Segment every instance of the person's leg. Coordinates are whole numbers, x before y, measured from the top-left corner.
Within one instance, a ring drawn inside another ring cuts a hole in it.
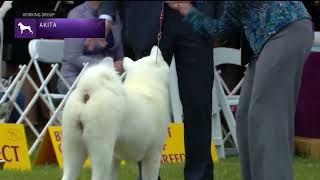
[[[181,16],[169,9],[167,9],[167,13],[165,15],[164,27],[170,27],[169,32],[173,35],[172,42],[176,65],[180,97],[183,109],[184,135],[184,139],[186,158],[184,170],[184,180],[213,180],[213,163],[211,154],[212,130],[212,101],[213,73],[213,49],[212,44],[208,43],[208,40],[203,38],[197,33],[193,32],[191,27],[186,23],[182,21],[182,16]],[[171,25],[175,23],[175,27]]]
[[[249,148],[248,139],[248,115],[250,102],[252,91],[253,80],[255,72],[255,66],[256,62],[254,59],[249,65],[245,73],[245,75],[241,90],[240,98],[236,113],[236,125],[237,137],[239,156],[240,154],[241,173],[244,180],[251,180],[250,170],[249,155],[249,151],[248,146]]]
[[[188,30],[184,30],[180,29],[175,37],[174,53],[176,64],[180,96],[183,108],[184,135],[185,145],[186,159],[184,171],[184,180],[213,180],[213,163],[211,154],[212,128],[212,121],[211,117],[212,109],[212,101],[213,73],[213,48],[203,39],[199,35]]]
[[[268,41],[257,59],[251,99],[249,107],[248,126],[248,137],[250,169],[251,180],[293,180],[293,175],[292,165],[293,157],[293,134],[294,116],[296,104],[304,63],[307,58],[313,43],[313,32],[311,24],[309,20],[303,20],[290,25],[278,33]]]

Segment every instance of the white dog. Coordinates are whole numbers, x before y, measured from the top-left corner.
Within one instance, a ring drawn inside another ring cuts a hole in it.
[[[115,70],[109,65],[98,64],[88,68],[88,69],[81,78],[77,87],[72,93],[66,103],[63,114],[63,131],[62,148],[64,163],[64,171],[63,180],[76,180],[87,154],[89,155],[92,169],[92,180],[116,180],[121,160],[142,161],[142,171],[143,180],[157,180],[160,164],[161,154],[167,131],[167,127],[169,120],[169,92],[168,88],[169,80],[169,67],[163,59],[160,51],[157,47],[153,47],[150,56],[145,57],[135,62],[128,58],[124,58],[124,68],[127,74],[125,82],[122,84],[120,79]]]
[[[33,33],[32,29],[31,31],[31,26],[28,26],[24,25],[20,22],[19,21],[18,25],[20,29],[20,30],[21,33],[22,35],[24,30],[28,30],[32,35]]]

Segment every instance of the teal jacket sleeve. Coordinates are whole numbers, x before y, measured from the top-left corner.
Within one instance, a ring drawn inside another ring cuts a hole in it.
[[[192,25],[194,31],[198,32],[204,37],[209,39],[213,39],[219,43],[223,43],[227,40],[229,35],[235,30],[240,27],[240,23],[239,22],[230,12],[234,12],[235,8],[236,8],[236,4],[232,3],[227,3],[225,6],[224,14],[218,19],[214,19],[210,17],[206,16],[195,8],[193,6],[191,9],[188,13],[184,18],[184,21],[186,21]]]

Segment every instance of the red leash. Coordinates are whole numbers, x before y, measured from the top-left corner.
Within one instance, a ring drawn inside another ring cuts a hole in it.
[[[163,2],[162,7],[160,14],[160,22],[159,31],[157,37],[158,42],[157,43],[158,48],[159,48],[160,42],[162,35],[162,28],[164,17],[164,3],[166,2]],[[157,60],[156,58],[156,62],[157,64]],[[158,55],[158,50],[157,53]]]
[[[160,13],[160,27],[158,35],[158,45],[159,47],[160,38],[161,40],[162,30],[162,26],[164,18],[164,2]]]

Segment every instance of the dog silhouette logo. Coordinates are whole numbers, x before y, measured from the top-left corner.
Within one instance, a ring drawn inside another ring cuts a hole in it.
[[[20,34],[23,34],[25,30],[28,30],[29,33],[33,34],[33,32],[30,25],[25,25],[21,22],[19,22],[18,25],[20,29]]]
[[[15,28],[14,30],[15,34],[15,38],[36,38],[37,36],[37,20],[33,18],[15,18]]]

